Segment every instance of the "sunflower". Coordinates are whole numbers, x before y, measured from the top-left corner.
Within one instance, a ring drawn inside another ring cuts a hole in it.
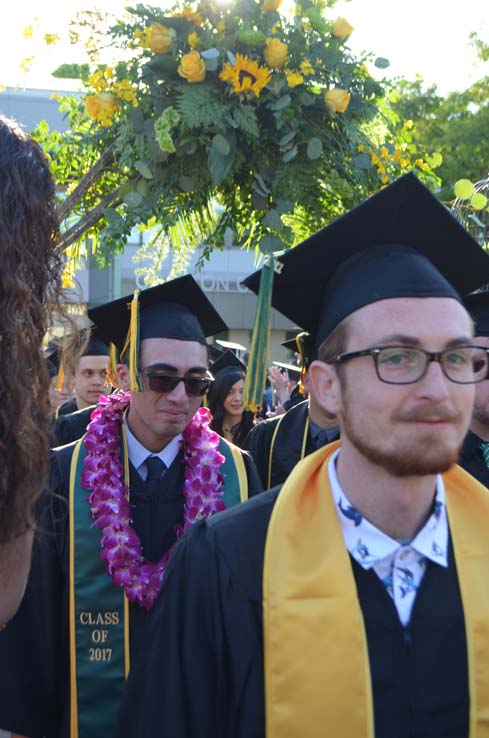
[[[202,17],[200,14],[189,9],[185,9],[181,11],[173,14],[172,15],[173,18],[184,18],[190,22],[191,22],[198,26],[202,26]]]
[[[219,77],[232,85],[234,92],[238,93],[245,93],[252,92],[258,98],[261,91],[268,83],[271,77],[271,71],[265,66],[260,66],[258,62],[249,58],[248,56],[236,53],[236,62],[233,66],[229,61],[224,64],[224,68]]]

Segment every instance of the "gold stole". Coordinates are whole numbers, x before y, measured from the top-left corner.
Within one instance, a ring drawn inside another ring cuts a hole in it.
[[[267,533],[263,579],[263,610],[266,728],[266,738],[321,738],[325,736],[374,738],[373,701],[366,636],[349,555],[346,548],[329,486],[327,467],[330,457],[340,445],[339,440],[308,456],[294,468],[277,498]],[[444,477],[448,514],[466,625],[470,698],[470,738],[489,738],[489,495],[487,489],[456,465]]]

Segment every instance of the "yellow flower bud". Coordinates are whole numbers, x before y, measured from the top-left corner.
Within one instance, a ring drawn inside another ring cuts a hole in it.
[[[225,24],[224,20],[220,20],[217,25],[216,27],[219,32],[222,33],[225,31]]]
[[[119,110],[120,104],[118,99],[114,95],[104,92],[95,96],[91,95],[87,96],[85,104],[87,115],[94,120],[96,120],[105,126],[111,125],[113,116]]]
[[[285,73],[287,83],[290,88],[300,85],[304,81],[304,77],[300,73],[288,70]]]
[[[277,10],[281,4],[282,0],[264,0],[263,5],[263,11],[265,12],[269,12]]]
[[[301,73],[305,76],[311,75],[315,75],[315,71],[309,59],[305,59],[301,62],[300,67]]]
[[[190,83],[195,83],[202,82],[205,78],[206,74],[205,63],[198,51],[194,50],[184,55],[181,60],[177,71],[180,76],[186,79]]]
[[[334,87],[325,93],[324,98],[326,105],[331,112],[340,113],[345,112],[350,102],[351,97],[348,91],[338,87]]]
[[[282,67],[288,57],[288,46],[277,38],[266,38],[266,46],[264,52],[264,58],[269,67],[276,68]]]
[[[199,35],[194,31],[188,35],[187,40],[189,46],[193,49],[199,45],[200,41]]]
[[[155,53],[164,54],[169,52],[176,38],[176,33],[174,29],[166,27],[161,24],[156,23],[149,26],[146,30],[146,42],[149,49]]]
[[[345,18],[339,17],[332,23],[332,34],[339,39],[343,40],[350,36],[354,29],[348,22]]]

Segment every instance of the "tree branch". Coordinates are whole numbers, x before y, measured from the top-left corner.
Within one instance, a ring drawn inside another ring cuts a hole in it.
[[[91,186],[100,176],[105,168],[111,161],[114,155],[114,143],[103,152],[103,153],[97,161],[84,176],[79,182],[75,188],[65,200],[58,206],[58,216],[61,222],[66,218],[86,193]]]

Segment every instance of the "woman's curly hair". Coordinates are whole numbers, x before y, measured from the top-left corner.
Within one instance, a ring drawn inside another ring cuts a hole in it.
[[[66,317],[61,302],[61,255],[58,247],[59,225],[56,212],[55,189],[48,162],[39,145],[23,131],[15,121],[0,116],[0,544],[22,535],[33,524],[35,503],[45,487],[48,475],[50,415],[48,390],[49,374],[41,349],[43,339],[55,311]]]

